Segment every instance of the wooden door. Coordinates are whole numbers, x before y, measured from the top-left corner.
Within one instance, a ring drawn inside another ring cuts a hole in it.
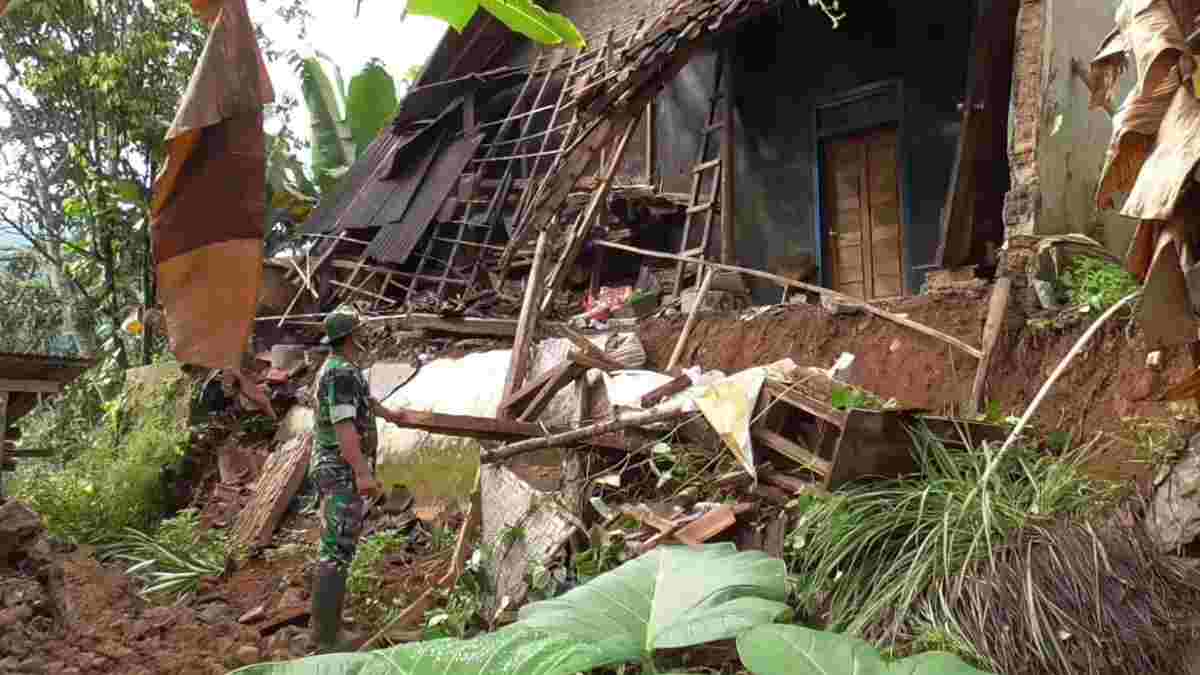
[[[831,255],[833,289],[865,300],[903,295],[903,232],[899,183],[897,134],[893,128],[873,130],[859,135],[828,140],[823,143],[824,177],[824,217]]]

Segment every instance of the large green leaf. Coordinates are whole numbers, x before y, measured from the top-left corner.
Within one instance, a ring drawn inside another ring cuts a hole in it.
[[[753,626],[773,621],[788,613],[785,563],[758,551],[738,552],[732,544],[713,544],[697,550],[679,546],[660,547],[557,598],[528,605],[521,610],[520,626],[570,635],[597,648],[605,657],[602,665],[642,660],[660,648],[675,648],[730,638]]]
[[[803,675],[809,673],[827,675],[845,674],[850,675],[987,675],[950,654],[942,653],[929,653],[891,662],[885,662],[878,651],[865,641],[841,634],[818,631],[798,626],[773,624],[758,626],[739,635],[737,639],[738,652],[745,667],[755,675]]]
[[[302,90],[311,121],[312,168],[319,181],[332,172],[349,166],[354,161],[354,149],[351,134],[344,120],[340,102],[340,95],[318,58],[310,57],[303,60],[299,67]]]
[[[350,80],[346,101],[347,121],[355,146],[357,156],[361,156],[369,145],[395,114],[398,104],[395,82],[382,65],[375,60],[366,65],[362,71]]]
[[[555,45],[567,42],[571,47],[580,48],[585,44],[581,35],[571,22],[562,16],[549,12],[531,0],[480,0],[480,5],[486,10],[508,26],[512,30],[543,44]]]
[[[444,639],[410,644],[390,649],[369,652],[325,655],[281,663],[259,664],[233,671],[237,675],[484,675],[499,674],[524,675],[565,675],[589,670],[597,666],[601,654],[594,646],[563,635],[551,635],[514,626],[507,629],[470,640]]]
[[[408,14],[428,16],[444,20],[459,32],[463,31],[479,7],[479,0],[408,0],[406,10]]]

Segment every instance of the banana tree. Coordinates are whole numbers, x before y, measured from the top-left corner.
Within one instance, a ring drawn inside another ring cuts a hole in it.
[[[560,14],[549,12],[531,0],[408,0],[404,13],[433,17],[444,21],[461,33],[480,8],[494,16],[512,30],[542,44],[551,45],[564,45],[578,49],[586,46],[583,36],[571,21]],[[356,16],[364,0],[355,0]]]
[[[312,151],[311,169],[322,193],[334,186],[394,115],[398,105],[395,81],[379,61],[373,60],[351,79],[347,88],[338,67],[320,53],[299,61],[297,69],[300,76],[303,97],[311,119],[310,139]]]

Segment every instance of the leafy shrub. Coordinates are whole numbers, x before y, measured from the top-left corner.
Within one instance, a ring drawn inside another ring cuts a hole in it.
[[[1071,265],[1061,280],[1072,306],[1089,308],[1093,312],[1103,312],[1120,300],[1140,288],[1137,280],[1121,266],[1101,259],[1084,256],[1078,256],[1072,260]]]
[[[135,412],[129,410],[120,396],[91,409],[92,394],[80,392],[78,401],[68,396],[64,409],[43,411],[44,418],[35,420],[34,426],[61,419],[66,427],[51,444],[59,459],[58,463],[24,463],[12,482],[11,491],[44,516],[48,529],[57,536],[79,543],[98,543],[121,535],[128,529],[153,531],[170,506],[162,480],[164,469],[177,466],[186,454],[188,428],[180,425],[175,407],[179,397],[189,395],[185,380],[180,379],[158,392]],[[91,428],[81,431],[90,418]],[[48,439],[53,435],[43,432],[41,438]],[[39,442],[28,438],[24,442]]]

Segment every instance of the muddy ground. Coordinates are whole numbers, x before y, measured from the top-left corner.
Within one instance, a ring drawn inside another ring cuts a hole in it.
[[[835,316],[812,304],[777,308],[748,322],[734,316],[700,318],[685,348],[682,362],[731,372],[789,357],[801,365],[832,366],[843,351],[857,356],[846,379],[906,407],[926,409],[941,414],[957,414],[970,395],[978,361],[943,342],[866,313]],[[1146,479],[1153,467],[1139,459],[1131,428],[1140,418],[1166,419],[1187,407],[1156,401],[1169,383],[1177,382],[1194,369],[1185,348],[1165,350],[1161,372],[1146,369],[1147,348],[1128,319],[1114,319],[1100,332],[1044,401],[1032,423],[1043,433],[1066,432],[1082,443],[1103,432],[1091,470],[1098,477],[1110,479]],[[1026,317],[1013,310],[997,344],[985,390],[985,402],[1006,414],[1020,416],[1046,379],[1090,323],[1085,316],[1064,329],[1041,317]],[[886,308],[974,345],[979,346],[990,293],[990,286],[922,295],[887,304]],[[665,367],[683,325],[682,317],[648,321],[639,329],[652,367]]]
[[[300,656],[309,648],[303,622],[263,635],[258,626],[238,623],[240,616],[261,606],[268,614],[308,603],[306,570],[317,533],[315,519],[294,514],[283,524],[271,557],[249,560],[226,578],[207,584],[195,600],[182,607],[154,606],[139,598],[129,579],[116,568],[98,564],[88,549],[56,553],[52,560],[0,572],[0,673],[209,675],[249,663]],[[773,308],[751,320],[729,315],[701,317],[685,351],[683,363],[732,371],[790,357],[802,365],[830,366],[843,351],[857,355],[848,380],[905,406],[955,414],[970,392],[977,361],[938,341],[866,313],[834,316],[814,304]],[[1143,480],[1154,470],[1131,435],[1131,424],[1141,418],[1166,419],[1179,410],[1155,400],[1168,383],[1178,381],[1193,368],[1184,350],[1168,350],[1159,373],[1145,368],[1146,348],[1127,320],[1108,325],[1046,400],[1034,422],[1042,432],[1065,431],[1084,441],[1105,433],[1091,471],[1100,478]],[[1018,415],[1086,326],[1086,320],[1062,329],[1015,314],[1006,326],[993,361],[986,398],[1004,413]],[[888,305],[890,309],[978,346],[990,289],[978,287],[909,298]],[[682,317],[646,320],[639,329],[652,367],[664,368],[683,324]],[[443,566],[403,556],[386,562],[383,572],[400,591],[412,598]],[[206,506],[207,495],[198,493],[197,505]],[[211,490],[212,480],[199,482]]]

